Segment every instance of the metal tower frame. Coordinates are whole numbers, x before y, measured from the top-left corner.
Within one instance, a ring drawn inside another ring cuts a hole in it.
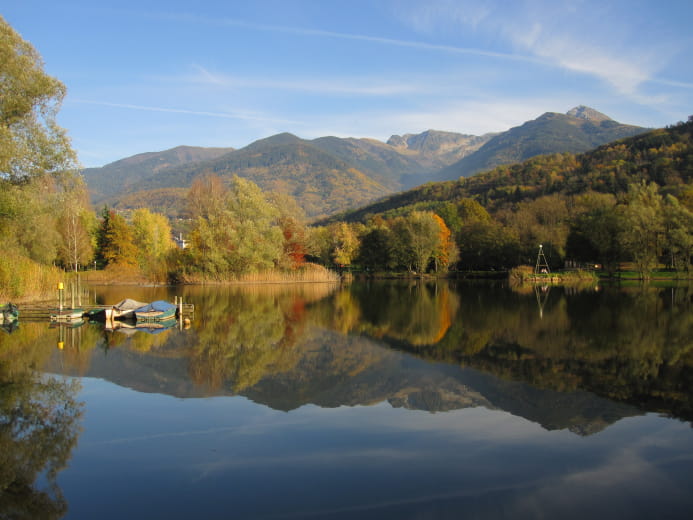
[[[549,274],[550,270],[549,266],[543,251],[543,246],[544,245],[540,244],[534,273],[537,274]]]

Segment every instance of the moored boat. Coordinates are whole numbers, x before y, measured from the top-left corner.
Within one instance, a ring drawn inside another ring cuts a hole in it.
[[[112,307],[111,312],[111,318],[119,320],[130,319],[135,318],[135,312],[139,309],[149,305],[149,304],[132,299],[126,298]]]
[[[55,309],[51,311],[50,316],[50,321],[67,322],[81,320],[85,311],[81,308],[75,308],[73,309]]]
[[[16,305],[11,303],[0,305],[0,324],[9,324],[14,322],[18,320],[19,316],[19,310]]]
[[[135,312],[134,311],[137,322],[162,321],[168,320],[172,318],[175,318],[178,307],[171,303],[161,300],[159,300],[138,308]]]

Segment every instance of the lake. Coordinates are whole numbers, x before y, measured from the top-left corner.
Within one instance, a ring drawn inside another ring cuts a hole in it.
[[[323,284],[279,286],[149,288],[145,287],[93,287],[89,293],[96,303],[113,304],[127,296],[144,302],[181,296],[196,307],[190,323],[159,330],[107,329],[97,322],[70,327],[20,321],[18,329],[0,333],[0,518],[140,519],[429,518],[521,519],[526,518],[690,518],[693,503],[693,291],[688,287],[511,288],[503,283],[356,282],[345,287]]]

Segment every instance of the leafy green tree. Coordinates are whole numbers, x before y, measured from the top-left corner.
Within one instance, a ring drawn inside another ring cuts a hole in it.
[[[331,241],[330,230],[325,226],[316,226],[309,228],[307,243],[308,254],[316,258],[325,265],[331,264]]]
[[[26,289],[33,293],[44,276],[54,276],[53,265],[57,260],[66,265],[72,263],[66,256],[69,229],[65,228],[64,200],[79,197],[78,166],[76,157],[65,131],[56,124],[56,116],[65,93],[65,87],[57,80],[44,73],[42,60],[36,50],[17,33],[0,16],[0,247],[4,257],[13,259],[4,266],[12,265],[10,272],[17,274],[18,266],[35,271],[33,276],[5,276],[0,282],[0,292],[11,294],[26,294]]]
[[[4,19],[0,17],[0,120],[0,176],[3,180],[15,182],[49,174],[60,175],[64,172],[76,170],[77,164],[76,157],[65,131],[56,124],[56,116],[65,94],[64,84],[44,72],[42,60],[38,52],[15,31]]]
[[[463,225],[478,221],[485,222],[490,221],[491,217],[487,210],[476,200],[469,198],[464,198],[457,203],[457,212],[461,221],[462,226]]]
[[[574,221],[566,242],[566,254],[569,259],[584,262],[597,262],[611,275],[615,273],[624,254],[619,238],[622,232],[623,221],[614,196],[606,194],[587,193],[573,200]]]
[[[623,225],[619,236],[619,240],[624,252],[630,256],[643,279],[649,279],[651,271],[657,266],[662,247],[662,236],[664,231],[663,200],[658,191],[657,185],[653,183],[648,184],[642,183],[635,185],[631,185],[628,193],[627,204],[622,206],[620,214]]]
[[[138,262],[141,268],[151,266],[161,261],[174,245],[172,239],[172,234],[170,225],[166,216],[150,212],[147,208],[142,208],[134,211],[132,215],[132,222],[133,240],[138,252]]]
[[[331,232],[332,242],[332,259],[335,264],[349,266],[358,254],[359,241],[358,236],[354,229],[347,223],[341,222],[336,224],[329,226]]]
[[[415,211],[405,219],[410,232],[410,243],[413,254],[413,262],[414,268],[420,276],[426,272],[429,262],[436,252],[442,246],[441,239],[441,229],[438,218],[434,213]]]
[[[390,269],[392,265],[391,251],[392,247],[392,232],[387,226],[382,224],[370,227],[360,239],[360,247],[357,262],[367,270],[374,271]]]
[[[57,229],[57,214],[58,200],[54,187],[54,183],[48,178],[37,178],[17,185],[7,182],[0,181],[2,188],[0,198],[5,213],[0,219],[2,230],[0,241],[6,249],[10,248],[15,249],[21,255],[41,264],[52,264],[56,259],[61,238]]]
[[[461,268],[471,270],[494,269],[505,269],[520,264],[520,247],[518,239],[511,230],[494,220],[487,221],[474,221],[464,226],[457,238],[460,259],[459,264]]]
[[[449,230],[454,234],[459,232],[463,224],[463,219],[457,205],[451,201],[446,201],[437,205],[434,210],[436,214],[440,216],[444,221]]]
[[[663,207],[664,229],[664,247],[666,251],[670,266],[679,271],[690,271],[693,257],[693,212],[688,210],[685,206],[681,205],[677,199],[671,195],[667,195],[665,199],[665,203]]]
[[[284,239],[282,230],[278,224],[279,211],[267,198],[260,188],[252,182],[235,176],[231,188],[228,192],[220,208],[201,214],[198,218],[192,237],[193,260],[202,271],[217,277],[221,277],[265,270],[279,265],[282,260]]]
[[[386,222],[390,230],[390,241],[389,254],[393,268],[401,269],[405,269],[410,273],[414,271],[415,259],[412,244],[412,231],[405,217],[399,216]]]

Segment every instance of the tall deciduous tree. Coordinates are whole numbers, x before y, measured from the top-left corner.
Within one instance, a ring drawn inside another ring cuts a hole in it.
[[[138,262],[141,268],[154,264],[162,259],[174,245],[172,238],[171,228],[167,218],[161,214],[153,213],[145,208],[141,208],[134,211],[132,215],[132,221],[133,239],[138,251]]]
[[[673,196],[667,195],[663,208],[664,228],[664,246],[666,250],[670,266],[679,271],[690,271],[693,257],[693,212],[689,210],[684,206]]]
[[[93,228],[95,217],[89,206],[86,188],[80,177],[73,177],[73,184],[59,196],[60,206],[60,214],[58,220],[58,229],[62,238],[59,249],[59,257],[64,265],[70,266],[73,270],[77,271],[80,264],[84,265],[91,261],[94,252],[90,232]]]
[[[412,231],[405,217],[399,216],[386,222],[391,232],[390,237],[389,257],[393,267],[398,268],[404,268],[411,273],[415,268],[415,257],[412,245]]]
[[[278,223],[279,211],[267,198],[258,186],[250,181],[234,176],[231,188],[228,192],[220,208],[200,215],[192,235],[192,250],[193,259],[202,271],[217,277],[266,270],[279,264],[282,258],[284,238]]]
[[[220,214],[225,205],[228,191],[228,189],[217,175],[208,174],[195,179],[192,184],[187,196],[188,208],[193,219],[201,217],[208,219],[212,216]]]
[[[623,250],[630,255],[638,271],[643,279],[648,279],[652,270],[657,266],[659,256],[662,249],[662,237],[664,230],[664,221],[662,207],[663,201],[656,184],[652,183],[648,185],[643,183],[629,186],[628,202],[622,209],[621,216],[623,225],[619,239]]]
[[[392,257],[391,253],[392,235],[391,229],[383,223],[379,223],[369,228],[361,237],[359,252],[358,263],[369,270],[383,270],[392,268]]]
[[[421,275],[425,273],[429,262],[441,245],[441,240],[439,219],[442,223],[441,219],[431,212],[414,211],[406,218],[407,226],[410,231],[411,248],[413,253],[413,261],[415,270]]]
[[[42,60],[37,51],[0,17],[0,175],[3,180],[14,182],[47,174],[59,175],[76,169],[76,157],[65,131],[56,122],[56,116],[65,94],[65,88],[62,83],[44,72]]]
[[[332,259],[336,264],[343,265],[350,265],[358,253],[359,242],[358,235],[350,225],[344,222],[340,222],[329,227],[331,233],[332,243]]]
[[[277,222],[282,232],[284,238],[283,247],[283,256],[280,266],[292,269],[296,269],[305,263],[305,258],[308,253],[308,248],[309,234],[305,225],[305,214],[294,198],[287,194],[281,194],[275,193],[271,195],[270,202],[275,206],[279,213]]]
[[[451,232],[445,222],[441,217],[434,213],[432,216],[438,225],[438,244],[433,254],[436,271],[443,270],[447,270],[450,265],[458,260],[459,256],[459,252]]]

